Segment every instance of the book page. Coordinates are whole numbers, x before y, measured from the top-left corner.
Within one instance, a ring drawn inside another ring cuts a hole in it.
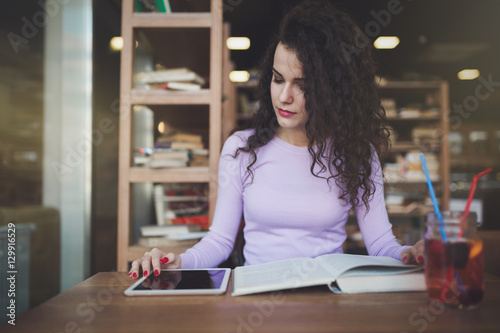
[[[234,270],[233,291],[233,295],[242,295],[252,293],[301,287],[330,283],[332,279],[329,273],[311,258],[298,258],[293,259],[254,265],[238,267]]]
[[[346,271],[353,270],[358,267],[361,267],[362,275],[368,275],[385,274],[389,271],[394,272],[394,268],[397,268],[402,271],[412,271],[419,267],[414,265],[406,265],[401,262],[400,261],[390,257],[343,254],[329,254],[320,256],[314,259],[320,263],[331,275],[332,281],[336,279]],[[366,266],[371,266],[374,268],[369,268]],[[369,273],[366,271],[372,271]]]

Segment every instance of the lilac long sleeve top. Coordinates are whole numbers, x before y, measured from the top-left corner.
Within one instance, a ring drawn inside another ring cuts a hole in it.
[[[181,255],[183,268],[215,267],[227,258],[232,251],[243,213],[245,221],[244,234],[245,241],[244,254],[247,265],[297,257],[315,257],[319,255],[331,253],[342,253],[342,245],[346,238],[345,226],[351,206],[339,199],[340,190],[332,180],[329,184],[325,179],[312,176],[310,169],[312,159],[307,148],[292,145],[275,136],[264,146],[257,149],[257,160],[253,167],[253,180],[247,170],[250,154],[242,152],[235,158],[233,157],[237,148],[245,146],[247,138],[255,131],[246,130],[237,132],[227,139],[222,150],[219,166],[218,189],[217,201],[213,220],[208,234],[196,245]],[[376,191],[369,204],[369,211],[362,205],[356,208],[357,220],[369,255],[388,256],[400,259],[400,253],[405,247],[398,244],[392,231],[384,201],[382,172],[378,158],[373,158],[373,178],[376,184]]]

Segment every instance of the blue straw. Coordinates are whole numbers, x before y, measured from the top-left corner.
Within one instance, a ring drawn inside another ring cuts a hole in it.
[[[445,232],[443,228],[444,225],[442,217],[437,201],[436,197],[430,177],[428,169],[426,163],[424,154],[423,153],[420,155],[423,168],[427,181],[427,183],[429,190],[435,213],[438,219],[440,230],[442,237],[443,241],[447,242],[447,237]]]

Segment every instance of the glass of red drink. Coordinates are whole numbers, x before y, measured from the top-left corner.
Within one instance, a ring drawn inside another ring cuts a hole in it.
[[[425,237],[425,260],[424,265],[427,293],[431,301],[438,302],[450,307],[467,308],[474,308],[480,303],[483,297],[484,289],[483,266],[483,244],[477,233],[477,219],[475,213],[469,213],[467,217],[463,217],[463,212],[451,211],[442,212],[443,221],[441,225],[433,211],[427,215],[427,231]]]

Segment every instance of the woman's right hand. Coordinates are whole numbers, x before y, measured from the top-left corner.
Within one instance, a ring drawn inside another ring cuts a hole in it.
[[[165,269],[181,269],[181,257],[173,253],[167,253],[157,248],[153,248],[150,252],[146,252],[142,258],[137,259],[132,262],[131,268],[129,272],[129,277],[135,279],[139,277],[140,268],[142,268],[143,276],[149,275],[150,271],[154,272],[154,275],[157,276],[160,274],[162,268]]]

